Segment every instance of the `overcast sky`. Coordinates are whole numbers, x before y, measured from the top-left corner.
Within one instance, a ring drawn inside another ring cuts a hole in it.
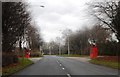
[[[92,0],[27,0],[27,1],[29,5],[29,7],[31,11],[32,19],[36,22],[37,26],[37,28],[41,30],[41,32],[43,39],[47,42],[48,42],[55,39],[58,36],[62,37],[62,31],[67,29],[71,29],[73,31],[80,30],[78,29],[82,30],[85,26],[90,27],[95,23],[94,20],[94,19],[89,13],[89,11],[87,3],[88,3]],[[41,6],[46,6],[44,7],[39,7]]]

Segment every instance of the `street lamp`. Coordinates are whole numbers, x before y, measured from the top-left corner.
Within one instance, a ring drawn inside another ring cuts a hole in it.
[[[58,37],[59,43],[59,55],[61,55],[61,39],[62,38]]]
[[[69,42],[69,35],[68,37],[68,55],[70,55],[70,51]]]
[[[69,41],[70,29],[68,29],[68,34],[67,32],[68,40],[68,55],[70,55],[70,45]]]
[[[69,38],[71,37],[69,37],[71,32],[73,32],[69,29],[66,29],[63,33],[66,37],[67,35],[67,39],[68,49],[68,55],[70,55],[70,43]]]
[[[49,55],[51,55],[51,46],[49,46]]]
[[[59,37],[56,38],[58,43],[58,49],[59,47],[58,52],[60,56],[61,53],[61,42],[60,44],[61,38]]]
[[[61,46],[59,42],[59,55],[61,55]]]

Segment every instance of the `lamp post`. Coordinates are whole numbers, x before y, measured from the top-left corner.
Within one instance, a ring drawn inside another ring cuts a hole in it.
[[[67,36],[67,47],[68,55],[70,55],[70,37],[69,37],[72,32],[72,30],[68,29],[66,29],[63,33],[66,38]]]
[[[80,39],[80,55],[82,55],[82,41]]]
[[[59,55],[61,55],[61,38],[59,37],[58,41],[59,39]]]
[[[51,46],[49,46],[49,55],[51,55]]]
[[[61,38],[59,37],[57,37],[56,40],[58,42],[58,46],[59,50],[58,48],[58,54],[61,55]]]
[[[62,41],[61,37],[56,37],[58,44],[59,47],[58,52],[60,56],[61,54],[61,41]],[[60,34],[62,30],[59,30]]]
[[[68,55],[70,55],[70,51],[69,42],[69,35],[68,37]]]
[[[68,34],[67,32],[68,40],[68,55],[70,55],[70,43],[69,38],[70,40],[69,36],[71,31],[72,30],[68,29]]]

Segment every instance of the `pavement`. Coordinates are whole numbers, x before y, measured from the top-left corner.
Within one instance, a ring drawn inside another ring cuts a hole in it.
[[[35,63],[42,59],[42,57],[37,57],[39,58],[30,58],[28,59]]]
[[[69,58],[63,57],[51,55],[52,56],[47,55],[42,58],[43,59],[37,60],[37,62],[30,66],[20,71],[13,75],[62,75],[70,77],[73,75],[118,75],[118,70],[116,69],[114,69],[102,66],[92,64],[86,61],[89,59],[85,58],[87,59],[81,58],[73,58],[75,57]]]

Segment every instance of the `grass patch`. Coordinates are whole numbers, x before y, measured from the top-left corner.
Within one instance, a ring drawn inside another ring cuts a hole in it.
[[[63,55],[59,55],[57,56],[68,57],[90,57],[87,55],[83,55],[73,54],[67,55],[69,54],[61,54]]]
[[[80,55],[80,57],[84,57],[89,58],[91,57],[88,55]]]
[[[101,65],[108,67],[110,67],[116,69],[120,69],[120,63],[112,61],[108,61],[102,60],[93,59],[89,61],[89,62],[94,64]]]
[[[12,64],[8,66],[2,68],[2,75],[11,75],[16,72],[28,66],[29,65],[33,64],[34,63],[30,60],[25,58],[19,58],[19,62],[16,64]]]
[[[34,56],[35,57],[29,57],[32,58],[39,58],[44,56],[42,56],[38,57]]]
[[[80,57],[80,55],[74,54],[69,54],[71,55],[65,54],[60,55],[58,56],[67,57]]]

